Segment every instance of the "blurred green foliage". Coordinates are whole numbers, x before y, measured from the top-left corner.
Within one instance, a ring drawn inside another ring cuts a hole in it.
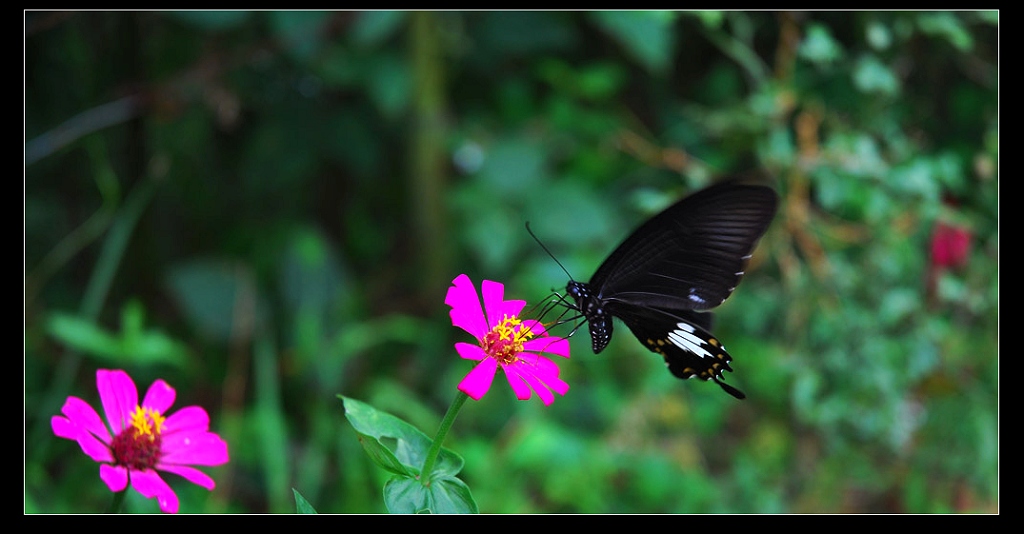
[[[105,509],[111,496],[75,443],[53,437],[48,421],[69,394],[96,404],[95,368],[126,368],[142,389],[162,377],[178,390],[177,407],[202,404],[230,448],[231,463],[209,470],[219,485],[212,493],[169,475],[187,512],[295,512],[384,512],[381,489],[388,474],[369,463],[336,395],[362,400],[432,434],[470,363],[458,359],[451,344],[466,337],[450,325],[442,298],[458,273],[505,282],[508,297],[539,302],[566,283],[565,275],[525,233],[526,221],[575,277],[585,280],[628,230],[672,201],[721,176],[752,171],[770,178],[782,197],[779,215],[760,245],[738,291],[719,309],[715,331],[735,357],[730,381],[749,395],[739,403],[711,384],[678,381],[623,330],[599,357],[581,333],[562,372],[572,389],[550,407],[517,401],[502,387],[464,407],[445,445],[465,458],[463,477],[483,513],[832,512],[998,512],[998,12],[208,12],[25,12],[25,511],[89,512]],[[954,262],[936,260],[943,225],[962,229],[969,246]],[[155,513],[157,505],[129,491],[127,510]]]

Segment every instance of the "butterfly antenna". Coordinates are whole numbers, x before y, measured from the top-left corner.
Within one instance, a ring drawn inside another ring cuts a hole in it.
[[[557,259],[550,251],[531,230],[529,222],[528,221],[525,223],[526,229],[531,236],[538,244],[555,262],[559,267],[563,270],[570,280],[575,280],[572,276],[567,270]]]
[[[584,317],[581,312],[567,319],[564,317],[571,311],[575,311],[579,312],[578,308],[566,302],[565,296],[556,292],[548,299],[540,315],[542,320],[550,312],[560,305],[564,307],[563,310],[554,321],[547,323],[542,323],[549,327],[557,326],[575,321]],[[527,232],[564,272],[570,280],[575,280],[567,270],[533,232],[528,221],[525,224]],[[566,337],[572,337],[585,321],[576,324]]]

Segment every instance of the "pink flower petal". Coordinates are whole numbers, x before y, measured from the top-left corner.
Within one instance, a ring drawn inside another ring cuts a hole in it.
[[[453,285],[448,290],[445,300],[445,304],[451,306],[450,316],[453,325],[461,328],[478,339],[482,338],[489,329],[485,320],[476,289],[467,275],[461,274],[453,280]]]
[[[107,464],[100,464],[100,478],[108,487],[111,491],[116,492],[122,491],[127,487],[129,479],[128,469],[122,466],[114,466]]]
[[[113,457],[109,447],[104,443],[99,440],[96,436],[80,427],[70,420],[59,416],[53,416],[51,419],[51,426],[56,436],[76,440],[85,454],[95,461],[100,462],[113,462]]]
[[[554,375],[535,375],[537,379],[543,382],[544,386],[552,391],[561,395],[565,395],[569,390],[569,384]]]
[[[108,444],[112,439],[110,432],[96,411],[87,403],[82,399],[72,396],[67,399],[61,410],[71,423],[80,430],[90,433],[101,439]],[[77,439],[77,437],[70,439]]]
[[[162,433],[171,433],[187,431],[192,432],[206,432],[209,428],[209,417],[205,409],[198,406],[188,406],[168,416],[164,422],[162,428]]]
[[[555,363],[545,358],[527,354],[521,354],[518,360],[506,368],[510,367],[537,392],[547,406],[555,399],[548,390],[553,391],[562,395],[568,392],[569,385],[558,377],[559,369]]]
[[[527,303],[522,300],[511,300],[507,301],[503,300],[504,292],[504,285],[500,283],[487,280],[482,281],[482,291],[487,320],[489,329],[493,328],[499,324],[506,318],[511,318],[519,315]]]
[[[51,416],[51,428],[56,436],[68,439],[77,440],[82,433],[82,429],[73,423],[67,418],[59,416]]]
[[[191,467],[178,465],[157,465],[157,469],[167,472],[173,473],[183,477],[187,480],[208,490],[213,490],[215,487],[215,482],[210,476],[197,469]]]
[[[530,387],[534,390],[546,406],[550,405],[554,400],[554,395],[545,386],[545,385],[534,376],[527,373],[521,373],[521,378],[528,383]]]
[[[521,329],[526,330],[528,329],[530,334],[535,337],[544,336],[546,332],[545,327],[539,321],[533,320],[528,319],[523,321],[522,324]]]
[[[463,380],[458,384],[458,389],[466,394],[475,400],[478,400],[486,394],[490,387],[497,368],[497,362],[492,358],[485,358],[469,372]]]
[[[529,385],[525,382],[518,369],[514,365],[502,366],[508,383],[516,396],[518,400],[528,400],[531,396],[531,391]]]
[[[228,461],[228,455],[227,444],[217,434],[205,432],[201,433],[182,432],[162,435],[162,452],[161,463],[168,464],[191,465],[220,465]]]
[[[179,506],[179,501],[175,493],[170,487],[159,475],[156,471],[151,470],[131,471],[131,484],[134,489],[147,498],[156,498],[161,510],[166,513],[177,513]]]
[[[534,338],[526,341],[523,345],[524,350],[532,352],[545,353],[553,354],[568,358],[569,356],[569,341],[563,338],[546,336],[548,337]]]
[[[504,301],[498,309],[498,314],[497,321],[499,322],[506,317],[510,318],[518,316],[522,311],[526,304],[526,301],[522,300],[511,300],[509,301]]]
[[[484,280],[481,284],[481,289],[484,305],[484,309],[489,329],[495,327],[503,318],[501,314],[504,294],[504,285],[500,283],[488,280]]]
[[[487,358],[487,354],[480,346],[467,343],[458,342],[454,345],[456,350],[462,358],[476,361],[480,361]]]
[[[525,369],[530,369],[529,373],[543,378],[547,376],[558,377],[560,373],[560,370],[556,363],[549,359],[540,355],[531,353],[520,353],[515,364]]]
[[[131,378],[123,370],[116,370],[112,371],[100,369],[97,373],[97,386],[107,420],[114,434],[119,434],[130,422],[130,415],[138,405],[138,399],[137,390]]]
[[[100,462],[109,462],[113,460],[108,444],[112,439],[106,427],[94,409],[82,400],[76,397],[69,397],[62,408],[62,412],[68,417],[55,416],[51,418],[51,427],[57,436],[77,441],[85,454],[94,460]]]
[[[155,410],[164,415],[174,403],[176,394],[175,390],[168,385],[164,380],[158,378],[148,389],[141,406],[145,408],[150,408]]]
[[[102,442],[90,433],[83,433],[77,441],[83,452],[93,460],[99,462],[114,462],[114,457],[108,445]]]

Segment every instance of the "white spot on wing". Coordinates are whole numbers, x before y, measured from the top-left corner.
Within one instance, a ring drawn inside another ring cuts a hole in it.
[[[705,344],[702,339],[694,334],[694,326],[681,322],[677,324],[678,329],[673,331],[668,334],[668,339],[674,344],[680,348],[701,357],[712,357],[714,356],[701,346]]]

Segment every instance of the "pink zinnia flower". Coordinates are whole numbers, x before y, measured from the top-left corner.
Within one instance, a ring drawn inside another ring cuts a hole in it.
[[[457,342],[454,346],[461,357],[480,362],[459,384],[458,389],[477,401],[486,394],[499,367],[503,370],[509,384],[518,399],[528,400],[533,389],[547,406],[555,400],[552,391],[563,396],[569,389],[568,384],[559,378],[559,367],[542,354],[547,353],[569,358],[569,345],[566,339],[547,335],[545,328],[537,321],[519,319],[519,315],[525,305],[525,301],[517,300],[504,301],[504,284],[486,280],[482,281],[483,309],[475,287],[467,275],[463,274],[454,279],[444,302],[450,306],[452,323],[477,338],[478,344]]]
[[[156,498],[162,512],[177,513],[179,505],[177,495],[155,470],[174,473],[209,490],[215,487],[214,479],[189,465],[215,466],[228,462],[227,444],[217,435],[208,431],[209,419],[207,412],[199,406],[186,407],[169,416],[164,415],[175,399],[175,390],[162,380],[156,380],[148,390],[143,401],[139,406],[136,386],[127,373],[121,370],[97,370],[97,386],[109,429],[94,409],[82,399],[69,396],[61,410],[65,417],[55,416],[50,420],[53,431],[59,437],[76,440],[87,455],[100,464],[100,477],[114,493],[124,490],[130,481],[133,488],[147,498]]]

